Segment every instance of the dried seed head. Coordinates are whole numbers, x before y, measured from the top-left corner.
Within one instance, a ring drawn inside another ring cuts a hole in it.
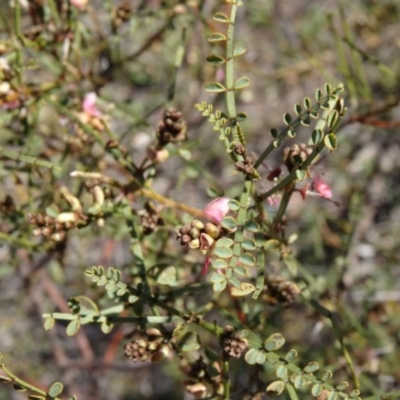
[[[300,145],[295,144],[291,147],[286,147],[283,152],[283,160],[290,173],[294,167],[301,165],[309,156],[312,152],[312,149],[302,142]]]
[[[145,361],[149,359],[151,354],[149,353],[151,353],[147,348],[148,342],[143,339],[139,339],[137,340],[129,343],[124,346],[124,355],[128,358],[136,362],[139,361]]]
[[[156,232],[160,226],[164,225],[164,221],[159,214],[159,210],[150,202],[145,202],[145,209],[141,213],[140,219],[144,234],[147,235],[153,232]]]
[[[240,334],[236,334],[235,336],[224,339],[222,347],[225,354],[231,357],[239,358],[242,354],[248,347],[248,343],[246,339],[242,338]]]
[[[267,301],[271,304],[276,304],[280,303],[285,305],[292,304],[295,300],[296,296],[300,293],[300,290],[296,283],[291,281],[286,281],[281,277],[271,277],[267,284],[267,291],[266,293],[267,297]]]
[[[186,133],[187,129],[186,122],[182,120],[182,113],[178,111],[173,108],[168,108],[164,113],[163,120],[159,123],[157,131],[158,146],[162,147],[169,143],[176,143],[182,141],[186,139]]]
[[[232,145],[233,152],[238,155],[245,156],[247,153],[246,147],[241,143],[239,142],[234,142]]]

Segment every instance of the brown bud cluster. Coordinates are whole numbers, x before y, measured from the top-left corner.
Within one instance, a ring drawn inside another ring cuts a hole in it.
[[[182,113],[173,108],[170,108],[164,111],[163,120],[159,123],[158,128],[156,133],[158,142],[158,146],[162,147],[169,143],[175,143],[183,141],[186,139],[187,126],[185,121],[182,118]]]
[[[128,358],[135,362],[142,362],[147,361],[156,362],[165,359],[169,354],[171,349],[168,344],[163,343],[164,338],[159,330],[155,328],[147,328],[145,332],[136,332],[134,340],[128,343],[124,347],[124,355]]]
[[[30,224],[37,226],[33,231],[34,236],[42,236],[49,237],[55,241],[63,241],[66,235],[66,231],[77,227],[78,223],[88,218],[75,212],[62,212],[54,218],[47,215],[30,213],[27,217]]]
[[[193,220],[191,224],[187,224],[182,227],[176,229],[175,233],[176,235],[176,240],[183,246],[187,246],[193,249],[199,248],[204,252],[211,248],[215,240],[221,236],[222,232],[221,228],[217,226],[210,222],[203,223],[198,220]]]
[[[155,207],[153,203],[147,201],[144,206],[146,208],[142,212],[140,216],[141,224],[143,228],[143,234],[147,235],[153,232],[157,231],[158,227],[163,225],[164,223],[163,219],[159,216],[159,210]]]
[[[300,293],[300,289],[295,282],[285,280],[281,277],[277,276],[278,277],[271,277],[267,283],[267,290],[265,294],[267,300],[269,304],[274,305],[278,304],[278,303],[286,305],[292,304],[295,300],[296,296]]]
[[[129,1],[125,0],[122,0],[115,10],[115,15],[113,23],[115,28],[119,27],[122,24],[129,21],[132,15],[132,7]]]
[[[225,356],[239,358],[248,347],[248,341],[240,335],[240,333],[233,334],[233,327],[228,325],[225,329],[225,331],[221,338],[221,345]]]
[[[284,163],[288,169],[290,173],[293,169],[293,168],[297,166],[301,166],[304,161],[309,157],[313,150],[305,144],[301,143],[301,145],[295,144],[291,147],[286,147],[283,152],[283,159]]]
[[[233,152],[241,158],[241,161],[237,161],[235,164],[236,171],[243,173],[247,179],[259,179],[259,175],[257,171],[254,167],[255,159],[252,157],[247,155],[247,149],[242,143],[238,142],[234,142],[232,145]]]

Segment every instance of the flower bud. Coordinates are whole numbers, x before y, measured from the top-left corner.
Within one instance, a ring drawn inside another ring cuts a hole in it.
[[[54,241],[56,242],[60,242],[64,240],[66,235],[64,230],[60,232],[56,232],[52,234],[50,238]]]
[[[156,339],[161,337],[162,335],[161,331],[159,329],[152,327],[150,327],[146,329],[146,334],[149,340],[152,341],[156,340]]]
[[[100,228],[104,227],[105,223],[105,222],[104,218],[98,218],[96,223],[99,228]]]
[[[49,236],[53,233],[52,228],[48,227],[45,227],[41,228],[41,235],[45,236]]]
[[[147,350],[150,352],[154,352],[154,351],[158,350],[159,346],[160,348],[160,344],[159,342],[151,341],[153,342],[149,342],[147,346]]]
[[[205,233],[202,233],[200,236],[200,249],[204,254],[213,246],[215,241],[214,240],[212,237]]]
[[[207,388],[203,383],[199,382],[198,383],[194,383],[196,384],[186,386],[186,390],[196,398],[202,398],[205,393],[207,392]]]
[[[196,239],[191,240],[188,245],[191,249],[196,249],[200,247],[200,241],[197,237]]]
[[[160,346],[160,347],[156,352],[152,354],[151,359],[152,362],[158,362],[162,361],[170,356],[171,350],[170,346],[164,344]]]
[[[149,146],[146,151],[148,158],[152,161],[156,163],[161,163],[168,159],[169,155],[169,151],[165,148],[157,148],[153,146]]]
[[[184,235],[183,235],[181,239],[181,243],[185,245],[186,244],[190,242],[192,240],[190,236],[186,234]]]
[[[197,220],[193,220],[191,224],[191,225],[193,228],[197,228],[198,230],[202,230],[204,228],[204,224],[201,221]]]
[[[226,197],[220,197],[222,198],[217,198],[212,201],[205,207],[204,211],[208,218],[215,223],[219,224],[229,211],[229,203],[230,199]]]
[[[205,232],[214,239],[216,239],[218,238],[220,234],[220,230],[217,226],[210,222],[207,222],[204,227]]]
[[[196,228],[192,228],[189,233],[189,234],[193,239],[197,239],[200,235],[200,230]]]

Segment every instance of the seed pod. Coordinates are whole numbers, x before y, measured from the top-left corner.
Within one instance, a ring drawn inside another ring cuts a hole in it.
[[[59,214],[58,214],[55,219],[58,222],[64,223],[69,222],[77,222],[77,214],[73,212],[64,212]]]

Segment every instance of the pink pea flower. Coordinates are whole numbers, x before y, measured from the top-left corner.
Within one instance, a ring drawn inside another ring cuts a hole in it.
[[[86,7],[88,3],[88,0],[70,0],[70,3],[77,8],[82,11],[85,10]]]
[[[216,72],[216,80],[220,82],[225,80],[225,69],[223,68],[218,68]]]
[[[230,198],[224,197],[219,197],[221,198],[217,198],[212,201],[205,207],[204,212],[211,221],[215,223],[219,224],[225,216],[229,211],[229,207],[228,204],[230,200]]]
[[[87,115],[91,117],[101,117],[101,113],[100,112],[97,108],[96,106],[96,102],[97,96],[95,92],[90,92],[85,95],[85,96],[83,100],[82,105],[83,112]]]
[[[332,198],[333,194],[331,189],[326,182],[322,179],[318,173],[316,173],[313,179],[313,187],[316,193],[317,193],[322,197],[328,199]]]
[[[1,107],[6,110],[14,110],[20,107],[21,106],[21,102],[18,100],[14,100],[12,101],[3,103]]]
[[[282,198],[278,195],[274,194],[267,198],[267,202],[270,206],[274,207],[274,206],[278,205],[281,199]]]
[[[229,207],[228,205],[230,198],[225,197],[221,197],[213,200],[205,207],[204,212],[209,219],[215,224],[219,224],[229,211]],[[207,274],[208,270],[211,263],[211,257],[207,253],[211,253],[214,244],[214,240],[206,233],[202,233],[200,236],[201,250],[206,254],[206,258],[201,272],[203,274]]]

